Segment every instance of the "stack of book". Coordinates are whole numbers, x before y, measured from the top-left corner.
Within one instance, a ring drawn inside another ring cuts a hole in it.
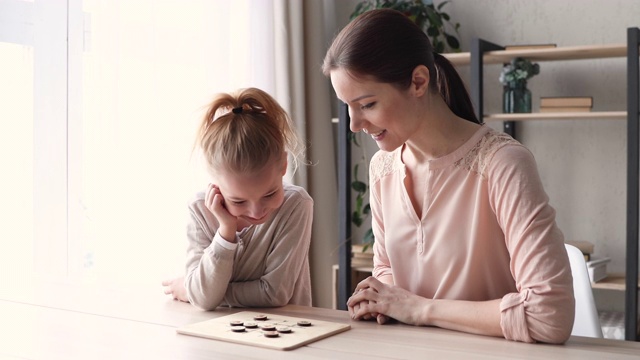
[[[607,263],[609,263],[611,259],[607,257],[596,257],[592,256],[590,261],[587,262],[587,268],[591,282],[595,283],[604,279],[607,277]]]
[[[593,106],[593,97],[583,96],[585,97],[540,97],[540,112],[590,112]]]
[[[593,255],[594,249],[594,244],[588,241],[566,241],[567,244],[572,245],[579,249],[583,254],[586,262],[588,273],[589,273],[590,281],[594,283],[602,280],[607,277],[607,263],[609,263],[611,259],[607,257],[598,257]]]
[[[352,252],[351,265],[353,267],[373,267],[373,250],[372,245],[357,244],[353,244],[351,248]]]

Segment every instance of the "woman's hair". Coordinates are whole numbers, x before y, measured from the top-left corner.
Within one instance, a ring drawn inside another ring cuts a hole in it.
[[[295,170],[298,158],[303,156],[304,148],[286,111],[268,93],[256,88],[246,88],[233,93],[222,93],[215,95],[199,127],[195,145],[200,148],[211,171],[222,169],[240,174],[250,174],[260,170],[272,161],[285,160],[285,151],[291,155]]]
[[[431,76],[430,87],[432,91],[439,91],[448,106],[457,116],[476,123],[480,123],[476,117],[470,97],[462,80],[453,66],[444,56],[435,53],[428,37],[417,25],[401,12],[389,9],[378,9],[365,12],[349,23],[336,37],[326,54],[322,68],[324,75],[329,76],[331,71],[340,68],[344,69],[355,76],[369,76],[377,81],[391,84],[402,90],[407,89],[411,83],[413,70],[420,65],[426,66]]]

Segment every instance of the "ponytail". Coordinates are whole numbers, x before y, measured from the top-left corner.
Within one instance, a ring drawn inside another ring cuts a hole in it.
[[[457,71],[447,58],[438,53],[434,53],[434,59],[438,90],[452,112],[459,117],[475,123],[481,124],[475,113],[471,100],[464,83]]]
[[[275,99],[265,92],[256,88],[246,88],[233,93],[221,93],[214,96],[206,114],[201,121],[197,134],[195,146],[202,151],[210,171],[223,169],[240,174],[254,173],[273,161],[286,161],[284,156],[287,152],[291,158],[294,172],[300,158],[304,155],[304,148],[300,139],[295,131],[293,123],[286,111],[279,105]]]

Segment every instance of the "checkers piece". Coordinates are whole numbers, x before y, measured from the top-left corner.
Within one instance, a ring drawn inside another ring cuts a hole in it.
[[[276,330],[276,329],[275,325],[266,323],[260,326],[260,328],[264,331],[272,331]]]
[[[245,331],[245,327],[243,326],[232,326],[231,329],[233,332],[243,332]]]
[[[263,331],[263,335],[266,337],[272,338],[280,336],[278,335],[280,334],[276,331]]]
[[[258,326],[256,322],[252,322],[248,321],[243,323],[246,328],[257,328]]]
[[[241,321],[231,321],[230,324],[230,326],[242,326],[243,324],[243,322]]]
[[[313,324],[309,321],[305,320],[301,320],[297,322],[297,324],[298,326],[307,327],[312,325]]]
[[[286,326],[277,326],[276,329],[277,332],[282,333],[291,333],[292,331],[290,327]]]
[[[261,314],[260,315],[254,316],[254,320],[259,321],[266,321],[268,319],[267,315]]]

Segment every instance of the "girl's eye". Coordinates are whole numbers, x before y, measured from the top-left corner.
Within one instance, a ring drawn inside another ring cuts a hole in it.
[[[377,102],[372,102],[361,106],[361,109],[364,110],[372,108],[376,103]]]
[[[266,198],[273,197],[276,193],[277,192],[272,192],[274,193],[271,193],[267,195],[263,196]]]
[[[244,201],[232,201],[230,202],[234,205],[240,206],[238,205],[242,205],[246,202]]]

